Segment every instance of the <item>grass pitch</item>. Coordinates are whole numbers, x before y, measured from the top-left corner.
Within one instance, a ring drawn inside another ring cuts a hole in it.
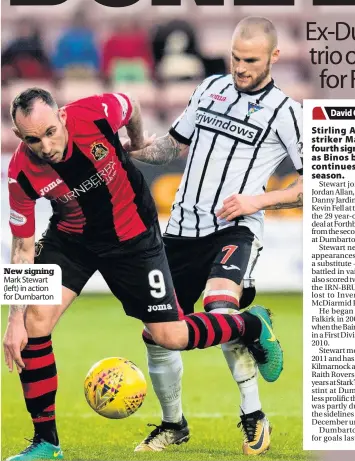
[[[242,434],[236,426],[238,419],[239,391],[231,376],[221,351],[216,347],[201,351],[184,352],[183,402],[184,414],[188,420],[192,436],[189,443],[174,447],[160,453],[133,453],[134,448],[151,430],[146,423],[160,423],[160,409],[149,379],[145,355],[145,347],[141,339],[142,326],[139,321],[126,317],[118,302],[111,296],[82,295],[62,318],[53,335],[53,341],[59,377],[59,390],[57,396],[57,422],[61,444],[66,460],[187,460],[245,460],[250,458],[241,455]],[[271,308],[274,315],[275,330],[282,344],[285,355],[285,368],[277,383],[269,384],[260,380],[260,390],[263,406],[273,426],[272,446],[269,452],[262,456],[263,460],[284,461],[309,460],[309,453],[302,451],[302,326],[301,295],[258,295],[256,302]],[[87,405],[83,390],[84,377],[93,363],[107,356],[123,356],[133,361],[142,369],[148,381],[148,392],[145,402],[136,414],[124,420],[109,420],[99,416]],[[2,459],[17,453],[27,445],[24,437],[32,438],[32,423],[26,411],[21,388],[17,373],[9,374],[2,357]],[[7,307],[2,307],[2,336],[6,326]]]

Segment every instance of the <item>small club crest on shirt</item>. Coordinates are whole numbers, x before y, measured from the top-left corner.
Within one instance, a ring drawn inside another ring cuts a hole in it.
[[[95,160],[99,161],[100,160],[107,156],[109,150],[103,143],[99,142],[100,143],[93,143],[91,146],[91,154],[94,156]]]
[[[252,102],[248,102],[248,114],[246,115],[250,116],[254,113],[264,108],[257,104]]]

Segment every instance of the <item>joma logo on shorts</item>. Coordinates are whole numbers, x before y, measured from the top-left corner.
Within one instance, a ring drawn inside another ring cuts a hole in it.
[[[148,312],[157,311],[168,310],[172,310],[172,306],[169,304],[161,304],[157,305],[148,305]]]
[[[63,182],[60,178],[58,178],[54,181],[53,181],[40,190],[40,196],[44,196],[46,193],[55,188],[55,187]]]

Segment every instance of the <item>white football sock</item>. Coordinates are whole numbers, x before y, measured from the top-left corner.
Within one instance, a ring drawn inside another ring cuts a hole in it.
[[[182,401],[181,397],[182,389],[182,385],[181,380],[183,372],[183,365],[180,352],[168,350],[156,345],[146,344],[148,361],[148,367],[151,380],[154,390],[159,400],[162,410],[162,420],[166,422],[177,423],[181,421],[182,417]]]
[[[257,367],[254,359],[245,346],[234,342],[235,343],[227,343],[222,345],[222,349],[225,357],[234,379],[238,385],[241,395],[240,414],[248,414],[261,409],[257,379]]]
[[[258,369],[255,360],[244,345],[238,343],[238,339],[221,345],[221,347],[230,370],[234,379],[238,385],[241,395],[240,414],[248,414],[261,409],[261,404],[259,396],[259,392],[257,378]],[[230,309],[219,308],[212,311],[216,313],[230,313]]]

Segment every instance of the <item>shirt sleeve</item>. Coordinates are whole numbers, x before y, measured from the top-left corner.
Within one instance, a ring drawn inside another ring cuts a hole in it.
[[[302,106],[298,103],[292,101],[290,105],[284,109],[278,118],[277,127],[277,134],[280,140],[285,147],[297,171],[303,176],[303,148],[302,125]]]
[[[213,81],[217,76],[212,76],[202,82],[195,90],[191,97],[187,106],[180,116],[175,120],[171,127],[169,132],[177,141],[187,145],[191,144],[193,134],[195,129],[196,123],[196,113],[201,97],[210,85],[211,81]]]
[[[130,98],[126,95],[122,93],[105,93],[100,98],[101,100],[102,112],[110,124],[114,132],[117,132],[119,129],[127,124],[131,117],[133,108]]]
[[[23,238],[32,237],[35,233],[35,200],[31,199],[23,190],[17,181],[17,180],[11,177],[9,171],[8,186],[9,192],[10,214],[9,222],[12,234],[16,237]]]

